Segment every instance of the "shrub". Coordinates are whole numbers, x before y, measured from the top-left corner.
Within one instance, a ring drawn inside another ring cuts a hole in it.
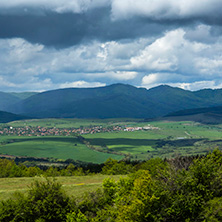
[[[55,222],[59,222],[66,221],[66,214],[75,209],[75,205],[70,199],[63,191],[60,184],[53,180],[46,179],[46,181],[42,182],[35,181],[31,186],[26,196],[19,193],[17,193],[14,199],[7,200],[2,202],[0,206],[0,221],[4,222],[12,221],[16,222],[18,221],[31,222],[36,221]]]

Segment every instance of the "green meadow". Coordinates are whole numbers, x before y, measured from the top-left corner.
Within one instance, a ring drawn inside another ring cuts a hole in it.
[[[60,183],[65,191],[69,196],[77,197],[81,197],[86,192],[90,192],[102,187],[102,183],[104,179],[108,177],[117,180],[125,176],[112,175],[108,175],[110,176],[97,174],[96,175],[88,176],[79,176],[59,177],[55,177],[56,181]],[[8,198],[13,198],[13,194],[17,191],[18,192],[23,192],[25,193],[29,188],[32,183],[37,180],[40,181],[45,181],[44,177],[23,177],[19,178],[0,178],[0,201],[3,200],[10,199]]]
[[[101,163],[105,161],[109,158],[120,160],[125,156],[116,154],[122,153],[129,156],[133,159],[142,160],[154,157],[169,158],[181,155],[191,155],[204,154],[216,148],[222,149],[222,125],[206,125],[188,121],[174,122],[165,121],[147,122],[141,120],[129,119],[104,119],[100,120],[96,119],[45,119],[43,120],[35,120],[17,121],[6,124],[4,126],[20,127],[29,126],[35,127],[39,126],[49,128],[55,127],[60,129],[99,126],[107,127],[115,125],[130,127],[140,127],[149,126],[158,127],[158,129],[143,130],[130,132],[122,131],[112,131],[103,133],[87,134],[82,135],[88,143],[87,146],[75,137],[67,136],[58,136],[51,137],[47,136],[41,137],[26,137],[0,136],[0,154],[6,154],[18,156],[37,157],[49,157],[66,160],[67,159],[72,159],[86,162]],[[89,149],[90,144],[95,149]],[[95,150],[103,150],[106,152],[100,152]],[[106,153],[107,150],[112,153]]]
[[[222,125],[203,125],[198,123],[192,122],[168,122],[160,121],[158,122],[148,122],[150,123],[141,122],[140,126],[145,126],[149,124],[160,129],[156,130],[139,131],[129,132],[122,132],[104,133],[85,135],[85,137],[92,145],[104,147],[106,146],[108,149],[124,153],[131,153],[133,159],[145,159],[154,157],[169,158],[174,157],[178,155],[191,155],[204,154],[216,148],[221,149],[222,147]],[[139,125],[139,123],[135,124]]]
[[[7,124],[6,125],[14,127],[21,127],[28,126],[37,127],[37,126],[49,128],[55,127],[58,128],[77,128],[84,127],[99,126],[103,126],[116,125],[120,124],[121,125],[130,124],[134,124],[139,120],[137,119],[129,119],[125,118],[121,119],[71,119],[67,118],[65,119],[36,119],[17,121],[11,122]]]
[[[105,146],[114,151],[133,154],[137,154],[143,152],[155,150],[151,146],[155,145],[158,140],[163,138],[165,137],[154,132],[143,131],[127,132],[120,131],[120,132],[105,133],[93,134],[89,134],[84,136],[91,145],[97,146],[106,147]]]
[[[67,137],[27,137],[23,138],[19,137],[4,137],[4,141],[0,147],[0,153],[5,154],[17,156],[38,157],[40,158],[49,157],[65,160],[68,159],[79,160],[85,162],[101,163],[105,162],[109,158],[120,160],[122,156],[100,152],[90,149],[84,144],[79,142],[77,138]]]

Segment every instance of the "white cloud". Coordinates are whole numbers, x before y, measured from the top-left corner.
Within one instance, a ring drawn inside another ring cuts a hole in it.
[[[210,58],[202,57],[196,58],[196,64],[195,64],[197,69],[198,69],[200,73],[205,74],[210,76],[215,74],[221,76],[222,74],[222,56],[215,56],[215,58]]]
[[[144,17],[156,20],[168,19],[172,20],[175,19],[194,18],[192,19],[203,18],[213,18],[222,19],[221,7],[222,8],[222,0],[203,0],[199,1],[187,0],[136,0],[138,1],[130,0],[55,0],[51,1],[47,0],[2,0],[0,3],[0,11],[3,13],[8,10],[12,10],[13,13],[17,13],[16,12],[15,8],[20,9],[23,13],[28,12],[30,8],[37,8],[36,11],[42,11],[49,10],[54,11],[60,13],[69,12],[80,13],[85,12],[93,8],[105,7],[111,7],[111,15],[114,20],[127,19],[135,16]]]
[[[22,81],[14,81],[14,79],[12,78],[8,78],[8,76],[1,76],[0,79],[0,83],[1,91],[36,91],[40,92],[43,91],[57,88],[52,82],[50,78],[42,79],[42,80],[37,77],[30,77],[24,80],[24,76],[22,79]]]
[[[163,36],[153,40],[149,38],[137,39],[133,41],[127,41],[123,42],[111,41],[102,43],[96,41],[63,49],[47,48],[40,44],[32,44],[21,38],[7,39],[0,39],[0,74],[4,79],[5,84],[16,90],[24,86],[24,90],[29,89],[31,85],[35,90],[50,89],[58,87],[73,87],[90,84],[99,86],[100,84],[111,83],[118,81],[136,85],[141,82],[142,86],[149,87],[162,83],[171,84],[178,83],[184,83],[189,84],[193,82],[210,81],[215,80],[216,84],[222,75],[222,41],[219,37],[215,42],[207,42],[200,40],[194,35],[188,39],[187,34],[191,29],[185,29],[178,29],[164,33]],[[209,29],[205,26],[199,28],[210,35]],[[195,26],[193,30],[199,29]]]
[[[222,6],[222,0],[204,0],[200,1],[186,0],[141,0],[137,1],[131,0],[112,0],[112,16],[114,20],[123,19],[127,19],[134,16],[140,16],[149,18],[157,20],[166,19],[174,19],[191,18],[204,17],[208,18],[211,17],[215,17],[219,19],[222,18],[221,10]]]
[[[94,78],[92,77],[97,78],[101,78],[99,79],[106,78],[116,80],[122,81],[131,80],[135,79],[137,77],[138,73],[139,72],[129,71],[106,71],[108,72],[94,73],[83,73],[82,75],[86,76],[87,77]]]
[[[221,70],[222,56],[221,57],[222,43],[220,42],[215,42],[212,44],[208,44],[194,41],[190,41],[185,38],[186,31],[182,29],[177,29],[172,31],[167,32],[164,36],[156,40],[151,44],[147,46],[142,50],[141,50],[139,55],[131,58],[131,67],[137,70],[141,70],[149,72],[155,72],[159,71],[166,72],[172,72],[182,73],[189,76],[192,75],[211,74],[216,75],[221,74]]]
[[[107,77],[119,80],[131,80],[137,77],[138,73],[133,71],[112,71],[114,72],[109,72],[107,73]]]
[[[147,75],[142,78],[142,84],[143,86],[152,85],[153,83],[157,83],[159,79],[158,74],[155,73]]]
[[[91,88],[105,86],[107,85],[105,83],[97,82],[88,82],[81,80],[79,81],[71,82],[67,82],[59,85],[59,88],[73,88],[71,87],[76,88]]]
[[[196,91],[202,89],[209,89],[209,88],[213,89],[217,89],[222,88],[222,81],[221,81],[217,83],[213,80],[207,81],[203,81],[185,82],[167,82],[167,83],[163,81],[162,83],[159,78],[157,81],[148,81],[150,80],[148,78],[144,78],[142,82],[141,86],[144,87],[148,89],[155,87],[159,85],[164,85],[166,84],[170,86],[175,87],[181,88],[185,90]],[[153,79],[150,79],[151,80]]]
[[[149,45],[143,50],[141,52],[139,56],[133,57],[131,59],[132,66],[139,69],[155,70],[159,71],[164,70],[173,71],[177,69],[178,67],[178,49],[182,49],[185,47],[185,43],[186,43],[183,38],[183,37],[185,33],[182,29],[179,29],[166,33],[164,37],[158,39],[150,45]]]
[[[4,79],[4,77],[0,76],[0,87],[2,88],[7,87],[5,88],[12,87],[16,87],[16,84],[10,82]]]
[[[183,79],[185,80],[187,79],[183,77],[183,75],[175,73],[166,73],[162,72],[164,73],[151,73],[147,75],[145,75],[142,79],[141,86],[145,87],[146,88],[150,88],[154,87],[158,85],[165,84],[172,84],[172,82],[177,82],[183,80]]]
[[[202,89],[206,89],[210,88],[215,89],[222,88],[222,82],[218,83],[217,83],[213,80],[209,81],[198,81],[190,83],[170,83],[169,85],[176,87],[177,87],[187,90],[196,91]]]
[[[11,39],[0,39],[0,50],[8,54],[4,54],[5,56],[0,58],[0,60],[10,61],[14,63],[14,62],[18,61],[19,62],[25,62],[27,61],[34,56],[37,56],[44,48],[44,46],[39,44],[32,44],[28,42],[23,39],[19,38],[15,38]],[[9,59],[11,60],[6,60]]]

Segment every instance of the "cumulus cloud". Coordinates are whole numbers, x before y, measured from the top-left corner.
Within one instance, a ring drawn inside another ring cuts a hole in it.
[[[142,81],[141,86],[144,87],[148,89],[155,87],[159,85],[165,85],[165,84],[169,85],[173,87],[177,87],[181,88],[185,90],[196,91],[202,89],[209,89],[207,88],[215,89],[222,88],[222,82],[221,80],[217,81],[212,80],[204,81],[183,82],[177,78],[174,78],[172,77],[173,73],[170,77],[170,74],[161,74],[157,73],[155,74],[151,74],[143,77]],[[184,78],[180,75],[176,76],[178,77],[182,77],[182,79]],[[173,80],[175,82],[170,82]]]
[[[131,62],[132,68],[138,70],[142,70],[150,72],[156,71],[171,72],[183,73],[185,75],[200,75],[202,74],[215,75],[221,74],[221,52],[222,42],[214,42],[213,44],[209,44],[195,41],[190,41],[185,38],[186,31],[182,29],[176,29],[176,30],[167,32],[164,36],[156,40],[151,44],[150,44],[140,51],[140,54],[136,56],[131,58]]]
[[[206,57],[202,57],[196,58],[196,67],[199,71],[201,73],[208,75],[213,75],[217,74],[218,75],[222,75],[222,56],[216,56],[212,58]]]
[[[203,89],[207,89],[211,88],[212,89],[217,89],[222,88],[222,84],[221,80],[220,82],[213,81],[215,80],[212,80],[208,81],[199,81],[188,83],[170,83],[168,84],[174,87],[177,87],[187,90],[195,91]]]
[[[7,1],[0,1],[0,38],[13,38],[18,37],[23,38],[33,43],[39,43],[47,46],[59,48],[68,47],[96,40],[105,42],[112,41],[126,40],[147,37],[159,37],[164,32],[181,27],[183,28],[194,24],[201,23],[209,25],[218,25],[218,32],[222,33],[222,14],[221,12],[222,4],[221,0],[204,0],[195,2],[191,0],[140,0],[136,1],[130,0],[58,0],[53,1],[39,0],[9,0]],[[189,36],[200,38],[194,33],[190,33]],[[205,29],[199,29],[200,32],[207,33]]]
[[[71,82],[67,82],[59,85],[59,88],[91,88],[105,86],[107,85],[105,83],[97,82],[88,82],[80,80],[80,81]]]
[[[148,88],[164,83],[173,85],[188,89],[198,89],[208,84],[212,88],[220,86],[222,73],[222,25],[221,0],[205,0],[196,2],[189,0],[140,0],[136,1],[128,0],[57,0],[53,1],[39,0],[9,0],[0,2],[0,86],[0,90],[6,89],[15,90],[44,90],[65,87],[91,87],[120,82],[144,86]]]
[[[183,48],[185,42],[183,38],[184,34],[184,32],[182,29],[178,29],[167,33],[164,37],[158,39],[150,45],[148,45],[145,49],[141,51],[140,55],[132,58],[131,59],[132,66],[139,69],[162,70],[166,70],[173,71],[177,69],[178,65],[178,55],[177,57],[178,51],[174,50],[176,49]]]
[[[204,88],[217,88],[221,87],[222,65],[222,58],[221,54],[222,48],[222,43],[221,38],[215,38],[214,42],[204,40],[195,34],[197,28],[210,35],[210,29],[205,26],[200,26],[193,30],[177,29],[173,31],[166,32],[164,36],[156,40],[152,43],[148,45],[136,56],[131,58],[132,68],[149,73],[142,78],[141,85],[147,88],[151,88],[160,84],[166,84],[186,89],[193,90]]]
[[[137,77],[138,73],[133,71],[110,71],[112,72],[108,72],[103,74],[104,76],[105,77],[118,80],[131,80]]]
[[[25,89],[25,84],[27,85],[26,90],[38,90],[61,87],[85,87],[102,86],[106,84],[97,80],[102,78],[105,82],[108,78],[111,81],[125,81],[135,79],[138,73],[127,69],[127,65],[129,65],[129,58],[134,54],[132,53],[128,56],[123,56],[122,51],[126,51],[129,45],[129,43],[118,44],[114,42],[107,42],[106,44],[95,42],[89,45],[81,45],[77,47],[72,47],[61,50],[57,50],[53,48],[49,49],[40,44],[31,44],[23,39],[17,38],[15,39],[8,39],[0,40],[0,54],[5,55],[0,58],[0,63],[1,67],[0,74],[4,79],[5,86],[11,89],[19,90],[23,86]],[[140,45],[136,42],[133,48],[135,49]],[[33,86],[35,81],[37,86]],[[119,66],[119,70],[114,70],[118,68]]]
[[[143,76],[141,83],[141,87],[142,86],[146,88],[151,88],[159,85],[166,84],[172,85],[184,80],[185,81],[190,78],[187,78],[180,74],[176,73],[166,73],[162,72],[164,73],[151,73],[147,75]]]
[[[128,19],[135,16],[140,17],[145,17],[156,20],[162,20],[185,19],[215,18],[219,19],[222,18],[221,12],[222,4],[221,0],[204,0],[200,1],[186,0],[140,0],[136,1],[130,0],[102,0],[56,0],[52,1],[42,0],[10,0],[6,1],[0,1],[0,11],[5,12],[8,10],[15,13],[22,9],[20,12],[26,13],[33,8],[37,11],[52,11],[60,13],[65,13],[69,12],[76,13],[84,13],[90,10],[99,8],[104,7],[111,8],[111,15],[114,20]],[[18,10],[12,10],[16,8]]]
[[[47,90],[58,88],[52,82],[50,78],[42,79],[41,79],[37,77],[30,77],[30,76],[24,80],[24,76],[20,76],[20,79],[21,77],[23,81],[19,80],[13,78],[13,76],[8,78],[8,76],[0,76],[0,87],[1,91],[10,91],[8,92],[17,91],[32,91],[41,92]]]
[[[222,17],[221,10],[222,6],[222,2],[219,0],[205,0],[201,1],[185,0],[142,0],[138,1],[128,0],[112,0],[112,13],[113,19],[127,19],[134,16],[145,17],[156,20],[162,20],[169,19],[167,20],[178,19],[187,19],[208,18],[214,18],[221,19]]]
[[[27,85],[26,90],[32,89],[39,90],[61,87],[98,86],[109,83],[122,82],[138,85],[140,84],[148,88],[162,83],[171,84],[180,84],[180,87],[188,87],[193,88],[201,86],[200,82],[208,82],[214,80],[216,88],[222,75],[222,40],[218,37],[214,43],[198,40],[194,35],[187,38],[190,29],[181,29],[165,32],[160,38],[142,38],[131,41],[110,41],[104,42],[94,41],[87,44],[83,44],[62,49],[48,48],[41,44],[33,44],[21,38],[5,39],[0,39],[0,52],[1,56],[0,59],[2,82],[10,88],[17,90]],[[196,85],[192,85],[191,82],[196,82]],[[206,26],[202,29],[207,30]],[[197,29],[196,26],[193,30]]]
[[[159,74],[155,73],[147,75],[142,78],[142,85],[145,86],[149,86],[155,83],[159,83]]]

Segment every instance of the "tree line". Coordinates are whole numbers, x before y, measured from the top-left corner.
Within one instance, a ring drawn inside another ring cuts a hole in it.
[[[0,202],[0,221],[6,222],[11,221],[17,222],[18,221],[55,222],[59,221],[72,222],[84,222],[88,221],[97,222],[102,221],[133,222],[160,221],[173,222],[179,221],[183,222],[208,221],[222,222],[222,151],[216,150],[205,156],[184,158],[186,157],[182,157],[172,160],[152,159],[145,162],[136,164],[119,162],[112,160],[108,160],[103,166],[101,172],[109,174],[119,173],[119,169],[124,169],[129,175],[116,182],[112,179],[108,178],[104,180],[102,188],[93,192],[87,193],[77,199],[69,197],[62,189],[61,185],[54,180],[46,179],[46,182],[35,182],[30,188],[27,194],[16,193],[13,199]]]
[[[107,175],[123,175],[135,172],[140,169],[144,169],[149,165],[153,165],[153,161],[158,162],[164,162],[168,163],[178,169],[187,168],[192,162],[195,159],[205,157],[203,156],[195,155],[197,156],[185,156],[179,157],[172,159],[164,159],[156,158],[145,161],[131,161],[130,159],[126,159],[119,161],[110,158],[104,163],[100,164],[88,163],[77,163],[74,161],[69,160],[66,165],[63,164],[59,166],[51,165],[50,164],[46,165],[34,165],[27,161],[23,162],[4,158],[0,158],[0,178],[24,177],[47,176],[45,177],[66,176],[78,176],[91,175],[99,173]],[[26,160],[27,158],[23,159]]]

